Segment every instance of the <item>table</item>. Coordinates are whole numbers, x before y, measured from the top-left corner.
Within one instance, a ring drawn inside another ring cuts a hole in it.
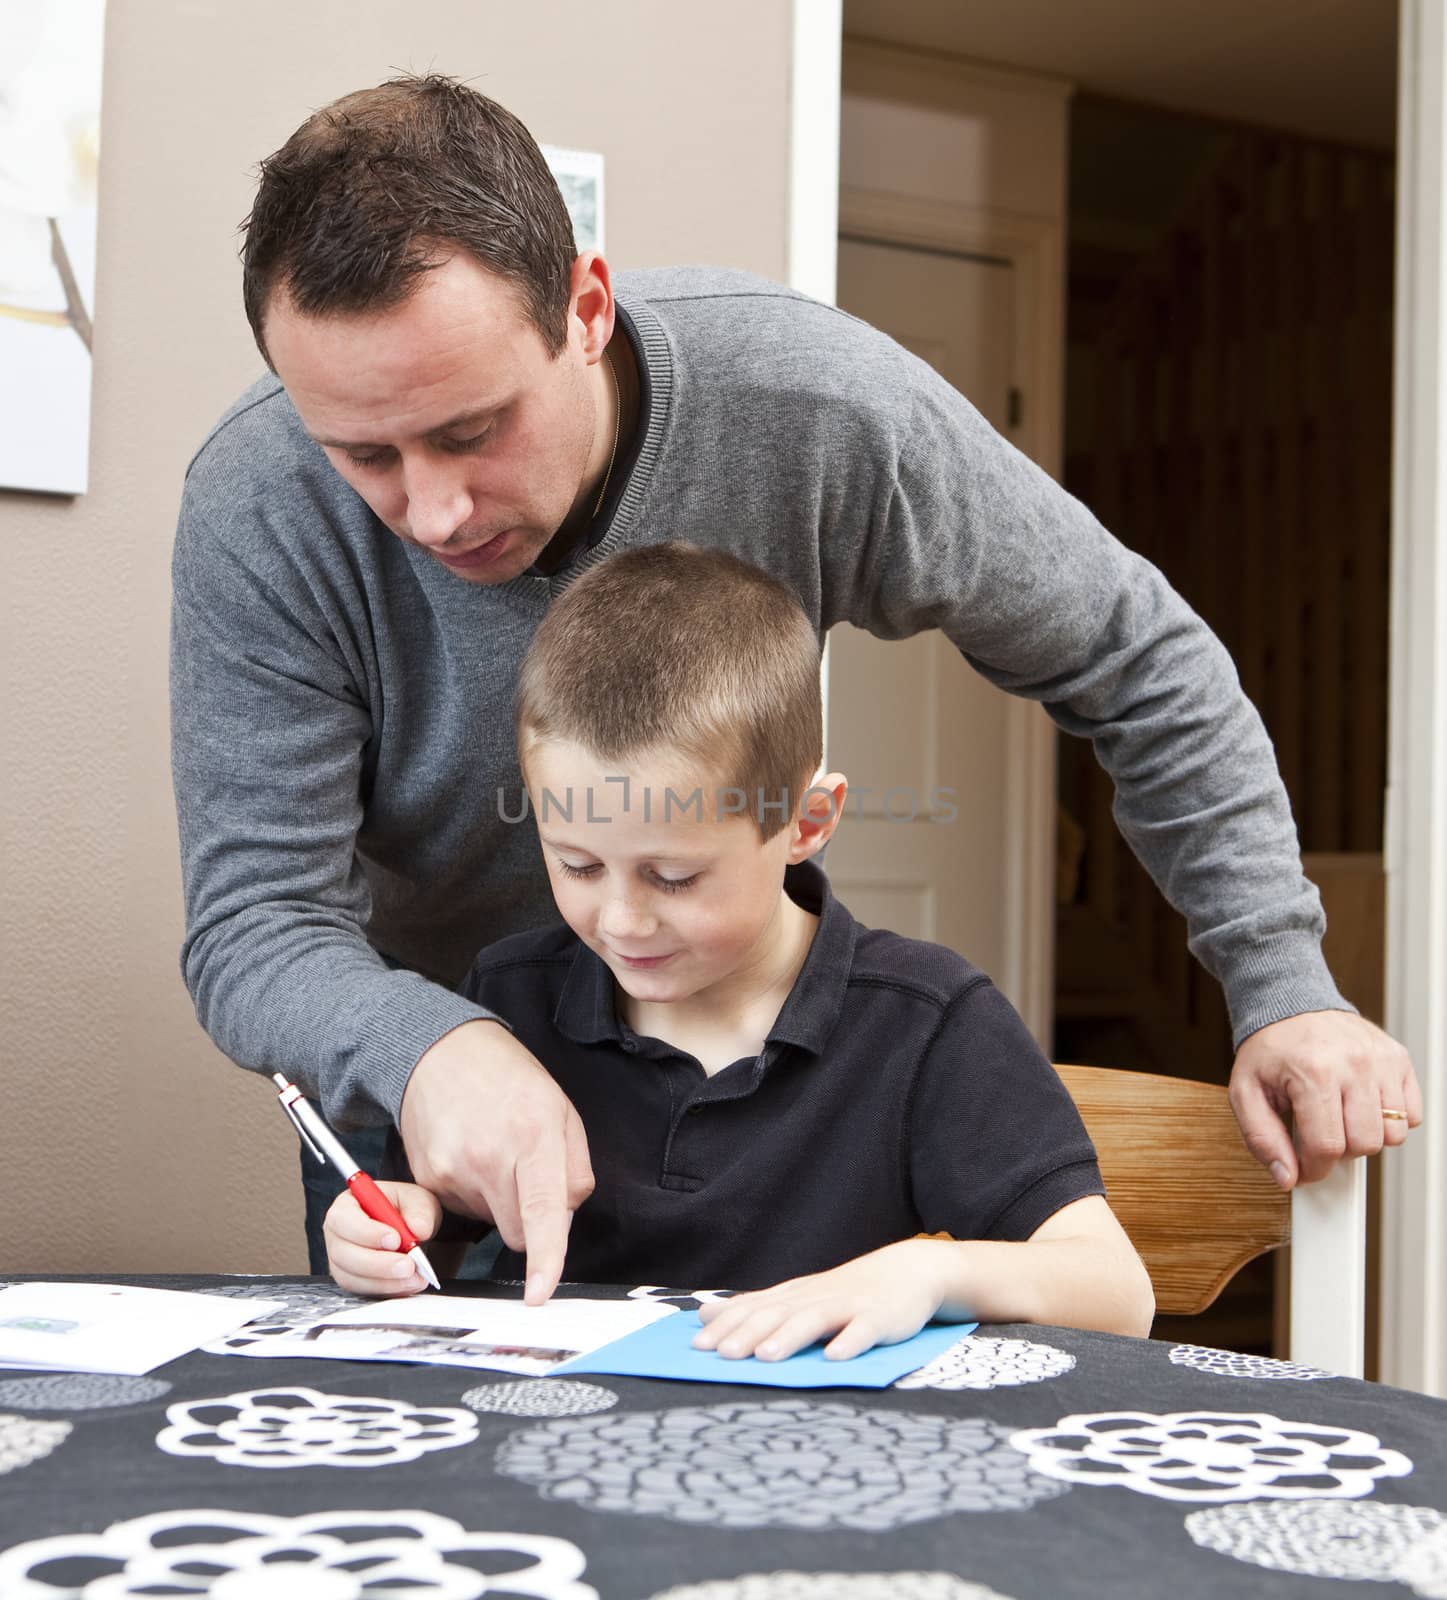
[[[211,1594],[222,1600],[462,1600],[481,1594],[615,1600],[968,1600],[1073,1596],[1447,1597],[1447,1402],[1259,1358],[1069,1330],[1009,1325],[986,1328],[893,1389],[796,1391],[604,1377],[525,1379],[448,1367],[192,1354],[143,1378],[0,1373],[0,1600]],[[114,1281],[286,1300],[290,1318],[319,1315],[351,1302],[324,1279],[128,1277]],[[519,1290],[464,1282],[448,1292],[515,1295]]]

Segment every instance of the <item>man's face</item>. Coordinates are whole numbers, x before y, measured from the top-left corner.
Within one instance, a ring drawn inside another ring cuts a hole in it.
[[[321,444],[334,467],[393,534],[422,548],[464,581],[490,585],[511,580],[532,565],[578,501],[594,438],[595,410],[580,320],[569,310],[567,344],[551,357],[513,285],[461,254],[421,276],[411,297],[389,310],[354,315],[304,316],[294,309],[283,291],[273,295],[264,329],[271,359],[308,433]]]

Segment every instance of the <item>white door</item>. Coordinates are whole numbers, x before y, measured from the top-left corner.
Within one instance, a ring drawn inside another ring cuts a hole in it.
[[[992,687],[969,668],[951,643],[936,632],[887,643],[843,623],[830,633],[828,664],[828,765],[845,773],[854,791],[843,823],[827,853],[828,873],[841,898],[861,921],[953,947],[989,973],[1020,1010],[1042,1044],[1049,1041],[1048,985],[1029,973],[1029,951],[1052,907],[1026,903],[1026,852],[1039,847],[1035,821],[1019,803],[1021,762],[1030,758],[1021,720],[1044,714]],[[959,388],[995,427],[1009,436],[1017,341],[1014,271],[1008,263],[978,257],[840,239],[837,304],[894,337]]]

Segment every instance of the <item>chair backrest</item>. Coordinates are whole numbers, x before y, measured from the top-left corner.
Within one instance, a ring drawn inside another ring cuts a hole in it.
[[[1365,1321],[1366,1170],[1364,1161],[1343,1162],[1323,1181],[1284,1194],[1245,1148],[1224,1087],[1117,1069],[1064,1065],[1057,1067],[1096,1146],[1111,1206],[1148,1268],[1161,1314],[1193,1314],[1207,1308],[1241,1265],[1265,1252],[1291,1242],[1289,1353],[1291,1360],[1350,1376],[1362,1376]]]
[[[1160,1314],[1196,1314],[1210,1305],[1236,1271],[1255,1257],[1287,1243],[1291,1235],[1291,1202],[1245,1148],[1223,1087],[1159,1075],[1108,1068],[1065,1065],[1057,1067],[1096,1146],[1110,1204],[1148,1269]]]

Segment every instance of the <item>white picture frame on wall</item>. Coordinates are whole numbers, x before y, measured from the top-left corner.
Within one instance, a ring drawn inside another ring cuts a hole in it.
[[[589,250],[605,252],[604,206],[604,158],[601,153],[562,148],[544,144],[540,148],[558,185],[573,224],[576,248],[579,254]]]
[[[36,4],[34,0],[0,0],[0,488],[75,495],[85,492],[88,482],[101,96],[105,0],[66,0],[66,4]]]

